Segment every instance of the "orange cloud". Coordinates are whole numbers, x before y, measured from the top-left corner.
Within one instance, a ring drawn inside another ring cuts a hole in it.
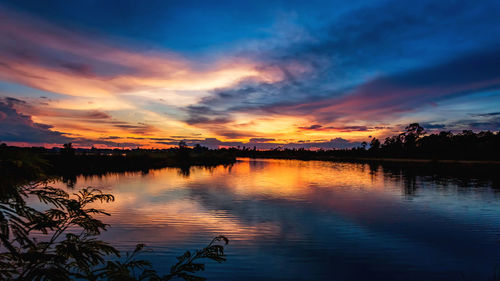
[[[0,37],[9,38],[6,46],[0,47],[0,56],[3,62],[0,68],[0,77],[43,90],[74,96],[97,97],[130,93],[152,89],[161,89],[165,91],[190,91],[209,90],[220,87],[226,87],[242,79],[251,77],[263,81],[271,82],[281,78],[281,73],[275,69],[260,69],[257,64],[244,59],[224,59],[202,69],[195,63],[170,52],[147,51],[135,52],[122,47],[110,44],[103,39],[88,40],[92,36],[75,33],[26,16],[22,14],[0,10],[3,22],[0,28]]]

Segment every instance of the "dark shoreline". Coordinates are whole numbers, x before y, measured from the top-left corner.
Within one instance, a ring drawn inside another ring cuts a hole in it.
[[[379,157],[375,158],[365,157],[281,157],[277,156],[265,157],[251,157],[246,156],[242,157],[237,158],[254,159],[264,159],[287,160],[316,161],[335,162],[361,162],[365,163],[372,162],[378,162],[401,163],[427,163],[444,164],[448,164],[483,165],[500,165],[500,161],[492,160],[465,160],[443,159],[435,159],[413,158],[387,158]]]
[[[0,187],[21,185],[36,181],[61,178],[70,182],[80,175],[88,176],[95,175],[103,175],[111,173],[132,172],[145,172],[149,170],[169,167],[179,168],[182,174],[189,175],[190,166],[214,167],[220,165],[230,165],[236,162],[236,156],[226,150],[190,149],[180,148],[161,151],[135,150],[82,150],[68,149],[52,150],[41,148],[10,147],[3,145],[0,149]]]

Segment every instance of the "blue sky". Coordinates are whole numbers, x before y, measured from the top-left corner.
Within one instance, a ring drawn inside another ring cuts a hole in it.
[[[311,147],[335,147],[337,140],[354,145],[373,136],[384,137],[396,132],[409,123],[419,122],[431,128],[456,131],[465,129],[498,131],[500,127],[499,105],[500,64],[500,3],[493,1],[181,1],[2,1],[0,11],[6,20],[1,32],[0,100],[4,109],[0,127],[0,140],[16,143],[59,143],[53,135],[61,135],[61,142],[70,139],[82,144],[159,146],[173,144],[181,139],[193,142],[244,144],[253,139],[263,139],[262,147],[311,143]],[[24,140],[13,120],[22,115],[26,128],[50,136],[50,140]]]

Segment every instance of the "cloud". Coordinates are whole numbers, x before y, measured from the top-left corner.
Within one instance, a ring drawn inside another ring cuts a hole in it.
[[[314,124],[306,127],[297,127],[302,130],[321,131],[326,131],[333,130],[343,132],[359,132],[370,131],[376,129],[380,129],[380,127],[375,127],[373,128],[365,126],[337,126],[339,127],[333,126],[323,126],[318,124]]]
[[[123,129],[130,133],[148,135],[158,130],[154,127],[143,123],[131,124],[126,122],[114,120],[107,114],[97,111],[73,110],[61,110],[50,108],[43,108],[31,105],[25,101],[10,97],[0,98],[0,141],[22,143],[45,144],[62,144],[68,142],[72,142],[80,146],[103,145],[111,147],[134,147],[141,144],[133,142],[115,142],[111,140],[130,139],[135,139],[132,137],[122,137],[116,136],[102,137],[90,139],[73,134],[55,130],[53,126],[41,123],[34,122],[31,115],[24,112],[35,113],[40,116],[44,116],[79,120],[88,123],[94,122],[99,124],[104,123],[117,128]],[[171,138],[149,138],[145,137],[140,139],[153,140],[171,140]],[[76,127],[76,124],[71,124],[70,127]],[[90,128],[84,128],[85,131],[90,131]]]
[[[429,130],[444,130],[456,132],[460,132],[464,130],[483,131],[500,131],[500,113],[496,112],[490,112],[492,113],[474,114],[470,114],[471,117],[465,119],[451,120],[446,121],[442,123],[430,122],[426,122],[421,124],[425,129]]]
[[[426,129],[442,129],[446,128],[446,124],[432,123],[424,123],[420,125]]]
[[[225,124],[230,122],[231,120],[226,117],[216,117],[212,118],[203,116],[193,116],[187,120],[185,122],[191,125],[202,124],[204,125],[209,124],[216,124],[214,125],[221,124]]]
[[[96,75],[93,70],[93,68],[91,65],[82,63],[64,62],[58,64],[63,68],[75,74],[83,76],[94,76]]]
[[[72,140],[61,132],[51,130],[52,126],[33,122],[30,116],[19,113],[14,107],[15,104],[24,102],[13,98],[7,98],[0,101],[0,140],[6,142],[19,142],[42,143],[64,143]]]
[[[292,104],[275,105],[268,107],[268,111],[294,115],[292,114],[312,115],[317,120],[324,122],[331,122],[337,120],[379,120],[388,119],[395,115],[413,111],[421,107],[427,106],[432,102],[453,97],[500,88],[500,70],[497,66],[500,62],[500,51],[495,50],[482,50],[466,54],[444,63],[415,69],[388,76],[379,77],[358,86],[347,94],[339,97],[327,98],[302,103]]]
[[[450,122],[446,125],[446,129],[454,131],[470,130],[479,131],[500,131],[500,116],[494,115],[492,116],[480,116],[475,119],[461,119],[456,121]]]
[[[17,107],[23,111],[29,111],[33,115],[46,117],[63,118],[71,119],[90,120],[103,120],[112,118],[109,114],[102,111],[96,110],[85,110],[71,109],[55,108],[40,104],[36,105],[26,103]]]
[[[257,143],[268,142],[275,141],[275,139],[273,138],[251,138],[249,141],[251,144],[252,142]]]
[[[314,124],[312,125],[311,125],[307,127],[299,127],[299,129],[306,130],[323,130],[323,126],[318,124]]]
[[[135,93],[145,96],[159,89],[165,92],[199,91],[228,86],[242,79],[251,77],[264,81],[274,81],[280,78],[278,73],[260,68],[252,61],[242,58],[225,58],[209,65],[202,65],[165,50],[136,50],[118,42],[111,43],[107,40],[86,32],[65,29],[29,15],[8,8],[0,4],[0,14],[2,21],[0,36],[7,39],[0,44],[0,77],[6,80],[24,84],[35,88],[67,95],[87,97],[95,97],[127,93]]]
[[[461,122],[461,124],[457,124],[457,125],[461,125],[464,129],[468,129],[484,131],[500,131],[500,118],[495,118],[485,121],[479,121]]]
[[[97,110],[73,109],[58,108],[44,102],[32,101],[28,102],[10,97],[6,97],[5,100],[10,101],[13,106],[18,112],[22,112],[31,116],[35,116],[39,118],[54,120],[60,125],[63,124],[68,127],[83,125],[104,125],[108,128],[118,128],[134,134],[143,134],[148,135],[159,130],[151,125],[140,122],[133,123],[117,120],[107,113],[103,111]]]
[[[485,117],[496,116],[500,115],[500,112],[492,112],[490,113],[475,114],[471,114],[471,116],[478,117]]]

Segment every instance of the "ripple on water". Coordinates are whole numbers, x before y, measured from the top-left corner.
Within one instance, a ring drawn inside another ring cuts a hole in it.
[[[230,168],[221,166],[213,169],[194,168],[188,177],[171,168],[152,171],[148,174],[132,173],[95,177],[79,177],[75,188],[90,186],[102,188],[116,195],[116,201],[106,206],[112,217],[102,217],[111,227],[102,237],[122,250],[131,250],[138,243],[146,243],[152,251],[143,254],[158,268],[167,271],[177,256],[185,251],[201,248],[217,235],[224,234],[231,240],[227,248],[228,262],[218,265],[210,264],[204,274],[213,280],[458,280],[463,275],[467,280],[480,280],[492,277],[494,267],[500,264],[500,198],[490,180],[486,178],[465,180],[457,176],[417,173],[410,167],[392,167],[344,163],[271,160],[241,160]]]

